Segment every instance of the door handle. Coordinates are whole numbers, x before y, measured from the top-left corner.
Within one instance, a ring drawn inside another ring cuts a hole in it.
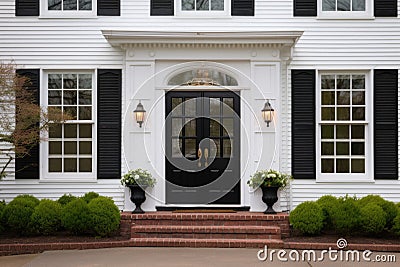
[[[201,148],[199,148],[197,153],[198,157],[198,166],[200,169],[201,165],[201,162],[202,152]]]

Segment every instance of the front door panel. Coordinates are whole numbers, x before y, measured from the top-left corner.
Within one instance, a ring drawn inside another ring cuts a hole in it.
[[[235,92],[168,92],[166,96],[166,199],[168,204],[240,204],[240,98]]]

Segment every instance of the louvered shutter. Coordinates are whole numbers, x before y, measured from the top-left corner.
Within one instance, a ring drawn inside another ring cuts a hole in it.
[[[234,16],[254,16],[254,0],[232,0],[231,3],[231,15]]]
[[[316,179],[316,167],[315,128],[315,70],[292,70],[291,74],[292,84],[292,174],[295,179]]]
[[[120,16],[120,0],[97,0],[97,10],[97,15],[102,16]],[[95,1],[96,1],[96,0],[92,0]]]
[[[377,17],[397,17],[398,10],[397,9],[397,0],[375,0],[374,3],[374,15]]]
[[[374,166],[374,179],[398,179],[398,70],[375,70],[374,73]]]
[[[174,14],[174,0],[151,0],[150,3],[151,6],[150,11],[150,15],[153,16],[173,16]]]
[[[16,16],[39,16],[39,1],[41,0],[15,0],[15,12]]]
[[[294,0],[293,6],[294,10],[294,16],[317,16],[317,0]]]
[[[15,179],[39,179],[39,143],[30,149],[28,155],[26,155],[22,158],[16,158],[15,163]],[[28,79],[25,85],[26,90],[32,92],[33,100],[35,104],[40,104],[40,69],[20,69],[16,71],[18,75],[26,77]],[[16,122],[18,125],[18,116],[16,116]],[[39,137],[39,130],[37,134]]]
[[[97,123],[98,127],[97,138],[97,177],[100,179],[119,179],[121,175],[121,98],[122,76],[121,70],[115,69],[98,69],[98,81],[97,88],[98,92],[97,107]]]

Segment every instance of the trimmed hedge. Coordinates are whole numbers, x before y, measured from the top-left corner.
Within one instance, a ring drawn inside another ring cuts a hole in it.
[[[38,234],[47,235],[53,234],[61,228],[61,219],[62,207],[60,203],[48,199],[44,199],[40,201],[39,206],[36,206],[34,211],[31,217],[31,223],[33,232]]]
[[[98,193],[94,192],[89,192],[85,194],[85,195],[81,198],[87,202],[85,203],[89,203],[94,199],[98,198],[100,195]]]
[[[335,197],[330,195],[325,195],[318,199],[316,202],[322,209],[324,217],[324,228],[327,229],[332,229],[333,227],[333,214],[338,205],[339,200]]]
[[[72,201],[65,205],[61,218],[61,223],[63,227],[72,233],[77,235],[82,234],[86,234],[90,233],[90,229],[92,228],[91,223],[91,216],[90,211],[86,202],[82,199],[79,198]]]
[[[13,201],[16,200],[22,199],[29,200],[33,202],[35,206],[39,205],[40,201],[39,199],[31,195],[25,194],[23,195],[19,195],[13,199]]]
[[[399,236],[400,236],[400,211],[399,213],[395,218],[393,221],[393,225],[392,229],[391,229],[393,233]]]
[[[4,200],[2,201],[0,201],[0,233],[2,233],[5,229],[5,223],[3,219],[3,212],[6,206],[6,204]]]
[[[368,195],[358,200],[359,206],[363,207],[370,203],[374,203],[378,205],[382,208],[385,213],[385,225],[389,230],[393,225],[393,221],[396,216],[397,216],[398,210],[398,209],[394,203],[386,200],[381,197],[377,195]]]
[[[22,235],[31,233],[31,217],[33,213],[35,208],[39,203],[28,197],[17,197],[8,204],[5,208],[3,213],[3,217],[5,221],[7,226],[13,231]]]
[[[92,224],[91,224],[96,235],[104,237],[110,235],[118,229],[120,224],[120,212],[115,204],[111,198],[103,197],[97,197],[91,201],[88,205],[92,221]]]
[[[360,227],[364,234],[369,234],[376,235],[380,233],[384,230],[386,223],[385,215],[386,217],[386,215],[383,209],[378,205],[372,202],[370,203],[360,209]]]
[[[320,233],[323,228],[324,215],[321,207],[315,202],[308,201],[302,203],[295,208],[290,214],[290,222],[293,226],[294,229],[299,230],[302,234],[309,235],[315,235]]]
[[[337,207],[333,211],[332,217],[333,227],[337,233],[346,234],[352,233],[358,229],[360,220],[360,208],[358,204],[356,199],[351,197],[345,196],[347,197],[342,197],[338,199],[338,203]]]
[[[59,204],[63,205],[63,206],[76,199],[78,198],[70,194],[65,194],[61,196],[57,201]]]

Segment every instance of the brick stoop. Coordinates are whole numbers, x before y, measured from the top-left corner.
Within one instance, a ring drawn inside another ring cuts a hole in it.
[[[245,212],[231,213],[184,213],[162,212],[150,212],[143,214],[121,213],[121,235],[131,238],[133,246],[203,247],[233,247],[237,248],[244,247],[253,248],[266,246],[278,248],[283,247],[283,242],[281,238],[289,236],[289,225],[288,214],[284,213],[280,213],[273,215],[266,215],[262,213]]]

